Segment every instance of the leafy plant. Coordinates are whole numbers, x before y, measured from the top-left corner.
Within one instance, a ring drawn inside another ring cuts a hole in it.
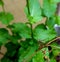
[[[3,62],[60,62],[60,37],[57,37],[56,30],[55,32],[54,25],[56,24],[60,25],[60,17],[59,19],[60,15],[59,17],[57,13],[56,15],[57,5],[60,1],[60,0],[43,0],[43,4],[41,8],[41,5],[38,0],[26,0],[26,2],[25,13],[28,19],[28,22],[24,23],[18,22],[20,23],[14,23],[10,24],[11,21],[15,19],[14,18],[13,16],[10,12],[6,12],[4,8],[4,2],[1,0],[0,0],[0,4],[2,7],[3,11],[1,12],[0,13],[0,20],[2,23],[3,24],[4,24],[6,28],[0,28],[0,49],[3,44],[7,49],[7,50],[6,54],[3,54],[1,51],[0,54],[5,55],[4,56],[0,61]],[[45,17],[46,19],[45,24],[42,23],[37,25],[37,26],[33,28],[33,24],[35,24],[40,21],[43,21],[41,20]]]

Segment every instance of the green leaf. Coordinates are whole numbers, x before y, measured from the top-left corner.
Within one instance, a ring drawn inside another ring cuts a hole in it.
[[[5,57],[0,61],[3,62],[14,62],[9,59]]]
[[[60,44],[59,46],[58,42],[55,42],[51,44],[51,48],[52,47],[55,49],[60,49]]]
[[[21,48],[19,50],[19,55],[18,53],[19,57],[19,62],[24,62],[24,61],[28,62],[31,61],[32,57],[34,56],[35,51],[38,49],[38,45],[35,39],[34,41],[31,39],[26,39],[25,41],[21,41],[20,44]],[[31,42],[32,42],[32,43],[31,44]],[[26,60],[26,58],[27,58],[27,59]],[[33,55],[33,56],[32,56],[32,55]]]
[[[48,48],[43,48],[42,51],[43,52],[45,57],[49,58],[49,52]]]
[[[7,48],[7,52],[6,52],[5,56],[12,58],[14,57],[15,53],[16,53],[18,48],[19,48],[19,47],[18,43],[17,45],[12,43],[13,42],[10,42],[6,44],[5,47]]]
[[[0,5],[3,6],[4,4],[5,3],[1,0],[0,1]]]
[[[59,3],[60,1],[60,0],[50,0],[50,2],[55,3]]]
[[[8,25],[14,18],[12,14],[10,13],[0,12],[0,21],[4,24]]]
[[[44,62],[44,56],[42,52],[43,51],[39,51],[32,59],[32,62]]]
[[[25,9],[25,12],[29,21],[31,22],[29,23],[34,23],[42,20],[41,12],[41,8],[38,0],[25,0],[27,1],[27,5]]]
[[[25,48],[29,47],[29,42],[32,40],[28,40],[24,41],[21,41],[20,43],[21,47]]]
[[[34,41],[31,39],[27,39],[24,41],[20,41],[20,46],[26,49],[27,47],[32,46],[37,46],[38,49],[38,43],[35,39]]]
[[[12,32],[17,33],[23,38],[31,38],[31,30],[30,29],[26,24],[22,23],[16,23],[12,24],[12,28],[11,26],[9,26],[12,30]]]
[[[51,1],[49,0],[43,0],[43,12],[45,16],[50,17],[54,15],[56,11],[57,5],[57,4],[49,2]]]
[[[32,59],[32,62],[45,62],[46,61],[47,62],[49,58],[49,53],[48,48],[44,48],[39,51],[37,53]],[[44,60],[45,56],[47,58],[48,59]]]
[[[60,25],[60,16],[55,15],[57,16],[55,16],[56,24]]]
[[[20,48],[19,52],[20,56],[19,54],[19,58],[18,62],[29,62],[31,59],[32,54],[33,55],[36,50],[36,46],[30,46],[26,49],[25,50]]]
[[[56,59],[53,58],[49,61],[52,62],[56,62]]]
[[[53,53],[54,57],[55,57],[60,54],[60,50],[56,49],[53,49]]]
[[[8,41],[10,36],[7,30],[3,28],[0,28],[0,45],[7,43],[7,41]]]
[[[50,45],[52,48],[53,55],[56,56],[60,54],[60,45],[59,45],[55,42]]]
[[[41,42],[45,43],[51,40],[56,37],[56,35],[54,31],[55,30],[47,30],[45,26],[45,28],[40,27],[45,25],[41,25],[41,24],[37,26],[34,30],[34,37],[36,40],[40,40]]]
[[[56,21],[54,17],[50,17],[52,18],[47,19],[46,24],[47,25],[49,29],[54,29],[54,25],[56,24]]]
[[[21,38],[18,34],[15,35],[10,36],[10,38],[9,38],[12,43],[17,44],[18,44],[18,40],[22,39]]]

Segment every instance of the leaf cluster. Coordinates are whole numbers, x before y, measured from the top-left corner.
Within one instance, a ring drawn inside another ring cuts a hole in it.
[[[60,0],[43,0],[43,4],[41,8],[41,3],[40,5],[39,0],[26,0],[26,6],[24,11],[25,11],[26,16],[28,20],[28,22],[24,23],[18,22],[20,23],[12,23],[11,25],[11,21],[14,20],[14,16],[9,12],[6,12],[4,8],[4,2],[1,0],[0,1],[0,7],[1,5],[3,10],[4,11],[0,12],[0,22],[5,25],[6,28],[0,28],[0,49],[3,44],[7,49],[7,51],[5,55],[1,52],[0,53],[1,54],[5,56],[0,60],[2,62],[60,62],[60,37],[57,38],[57,36],[56,32],[54,28],[55,23],[56,24],[60,25],[60,15],[59,17],[57,13],[56,15],[57,8],[57,5],[60,1]],[[39,24],[33,28],[33,24],[35,24],[40,21],[40,23],[45,16],[46,20],[44,24],[43,23]]]

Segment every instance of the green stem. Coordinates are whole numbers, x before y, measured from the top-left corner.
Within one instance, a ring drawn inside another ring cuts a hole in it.
[[[30,24],[31,28],[31,33],[32,41],[34,39],[33,34],[33,26],[34,25]]]
[[[3,3],[2,5],[2,9],[5,14],[4,2],[3,1],[3,0],[0,1]]]
[[[26,0],[27,4],[28,12],[30,14],[29,4],[29,0]]]
[[[5,13],[4,5],[2,5],[3,12]]]
[[[60,38],[59,36],[58,38],[54,38],[54,39],[45,44],[45,46],[47,46],[54,42],[58,39]]]
[[[33,30],[33,25],[31,23],[27,22],[25,23],[28,24],[29,24],[31,29],[31,37],[34,41]]]

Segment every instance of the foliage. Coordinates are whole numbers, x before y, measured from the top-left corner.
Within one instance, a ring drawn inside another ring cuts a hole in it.
[[[4,2],[1,0],[0,1],[0,7],[1,5],[3,10],[4,11],[0,12],[0,22],[5,25],[5,28],[0,28],[0,49],[3,44],[7,49],[7,51],[5,55],[1,52],[0,53],[1,54],[5,56],[0,60],[2,62],[60,62],[60,37],[55,36],[57,35],[57,34],[54,28],[55,23],[56,24],[60,25],[60,15],[59,17],[57,13],[56,15],[57,2],[58,4],[60,1],[60,0],[43,0],[43,4],[42,8],[38,0],[26,0],[26,2],[25,13],[28,19],[28,22],[24,23],[18,22],[20,23],[14,23],[10,24],[11,21],[14,20],[14,16],[9,12],[6,12],[4,8]],[[45,17],[46,19],[45,24],[42,23],[37,25],[37,26],[33,28],[33,24],[35,24],[40,21],[43,21],[41,20]]]
[[[38,0],[27,0],[27,4],[25,10],[25,12],[27,16],[29,21],[31,22],[29,23],[34,23],[40,21],[38,20],[42,20],[42,15],[41,17],[42,13],[41,8],[39,4]]]

